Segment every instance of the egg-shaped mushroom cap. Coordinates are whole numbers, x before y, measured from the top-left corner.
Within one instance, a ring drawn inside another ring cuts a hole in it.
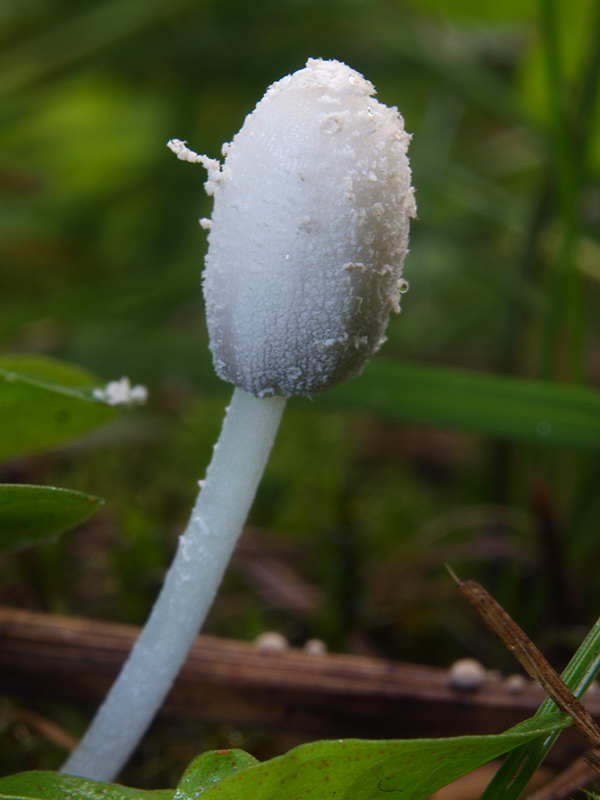
[[[223,146],[225,160],[220,170],[212,170],[205,187],[214,198],[203,284],[210,342],[216,372],[252,395],[314,395],[358,374],[383,342],[390,311],[400,311],[400,293],[408,286],[401,276],[408,245],[409,217],[416,215],[407,150],[410,139],[398,110],[376,101],[372,84],[342,62],[310,59],[305,68],[272,84],[231,143]]]

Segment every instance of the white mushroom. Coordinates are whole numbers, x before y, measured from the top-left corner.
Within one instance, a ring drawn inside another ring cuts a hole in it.
[[[178,139],[168,144],[180,159],[202,164],[208,170],[207,193],[214,195],[213,219],[200,221],[210,235],[204,282],[210,343],[217,373],[237,386],[191,518],[155,606],[127,662],[77,749],[62,768],[66,773],[103,781],[113,779],[138,743],[169,690],[209,610],[253,500],[276,433],[287,395],[319,393],[358,373],[382,343],[390,311],[399,311],[399,295],[408,287],[401,274],[408,243],[408,220],[416,212],[406,151],[409,141],[398,112],[373,99],[374,87],[359,74],[338,61],[309,60],[305,68],[273,84],[230,145],[224,145],[225,163],[195,153]]]
[[[346,65],[335,61],[310,60],[304,68],[272,85],[229,145],[224,146],[225,161],[218,175],[213,169],[205,187],[214,198],[204,282],[208,329],[215,367],[220,376],[253,395],[310,395],[321,392],[361,372],[367,361],[382,345],[390,311],[400,311],[400,293],[408,287],[401,273],[408,245],[409,217],[416,213],[407,154],[409,139],[399,112],[376,101],[372,84]]]

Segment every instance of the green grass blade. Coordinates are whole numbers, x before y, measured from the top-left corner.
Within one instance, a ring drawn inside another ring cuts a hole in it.
[[[593,449],[600,447],[600,392],[586,387],[514,378],[465,370],[398,363],[377,358],[367,367],[363,378],[350,382],[318,398],[319,405],[331,405],[360,408],[385,416],[420,423],[452,428],[515,441],[571,446],[576,448]]]
[[[556,731],[545,738],[527,743],[512,751],[503,763],[482,795],[481,800],[517,800],[520,796],[553,745],[560,731]],[[590,631],[561,675],[564,682],[577,698],[581,698],[585,693],[600,670],[600,619]],[[546,715],[552,715],[556,709],[554,702],[547,696],[533,718],[542,721]]]

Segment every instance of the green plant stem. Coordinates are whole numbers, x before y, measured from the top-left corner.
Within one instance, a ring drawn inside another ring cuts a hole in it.
[[[590,139],[597,115],[600,74],[600,2],[596,6],[587,58],[580,83],[579,95],[574,104],[573,122],[570,126],[571,136],[567,135],[566,113],[561,110],[564,105],[564,93],[561,76],[555,6],[552,2],[544,11],[544,28],[549,31],[552,45],[547,47],[547,70],[555,97],[561,96],[561,102],[555,102],[553,112],[555,139],[560,135],[561,151],[567,150],[573,168],[570,212],[574,216],[570,236],[564,235],[555,275],[557,284],[554,288],[551,311],[548,315],[542,350],[540,374],[550,378],[554,373],[554,358],[556,351],[556,338],[560,332],[560,304],[564,303],[558,273],[571,261],[570,271],[573,288],[574,302],[565,304],[570,310],[570,328],[576,332],[572,340],[575,367],[571,376],[575,379],[583,377],[584,369],[581,359],[583,334],[578,282],[575,265],[577,196],[585,178]],[[559,177],[549,157],[540,184],[537,201],[531,211],[522,246],[514,265],[515,289],[507,304],[498,332],[499,352],[498,369],[507,374],[517,374],[522,366],[523,338],[526,321],[527,309],[524,301],[530,286],[537,278],[538,251],[541,237],[553,212],[553,195]],[[513,456],[511,445],[505,442],[497,442],[491,453],[497,502],[505,502],[508,492],[508,469]]]
[[[582,307],[581,292],[576,267],[576,249],[578,230],[578,200],[585,171],[585,155],[596,103],[600,62],[597,52],[600,34],[600,14],[597,14],[590,49],[590,56],[584,68],[578,105],[569,103],[568,87],[561,62],[559,28],[556,0],[541,0],[540,11],[548,85],[553,136],[556,185],[561,225],[561,240],[551,276],[550,299],[542,345],[541,374],[544,378],[560,377],[581,382],[584,376]]]
[[[598,94],[600,79],[600,1],[596,6],[590,44],[588,51],[587,66],[581,85],[578,105],[575,113],[574,136],[574,156],[578,169],[578,178],[580,183],[584,177],[591,137],[597,117],[599,101]]]
[[[112,781],[136,747],[172,685],[209,610],[247,516],[269,455],[285,404],[284,397],[255,398],[236,388],[187,529],[180,538],[177,551],[152,612],[126,663],[81,742],[62,768],[63,773],[100,781]]]
[[[542,741],[536,740],[513,751],[509,754],[479,800],[517,800],[553,745],[561,731],[557,731]],[[561,676],[564,682],[576,697],[582,697],[600,670],[600,618],[588,634]],[[550,698],[546,698],[536,713],[535,718],[541,719],[548,714],[557,711],[557,706]]]

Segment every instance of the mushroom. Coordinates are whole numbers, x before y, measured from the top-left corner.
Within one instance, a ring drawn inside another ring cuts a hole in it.
[[[236,387],[196,503],[155,606],[129,658],[82,741],[63,767],[63,772],[104,781],[113,779],[138,743],[169,690],[209,610],[252,503],[288,397],[295,394],[312,396],[358,374],[382,344],[390,312],[400,310],[400,294],[409,287],[401,276],[408,243],[409,218],[416,213],[407,152],[409,141],[399,112],[376,101],[372,84],[341,62],[310,59],[305,68],[272,84],[231,143],[223,146],[224,163],[192,152],[183,141],[172,140],[168,146],[183,160],[201,163],[207,170],[206,192],[214,197],[212,220],[201,220],[209,241],[203,284],[211,349],[216,372]]]

